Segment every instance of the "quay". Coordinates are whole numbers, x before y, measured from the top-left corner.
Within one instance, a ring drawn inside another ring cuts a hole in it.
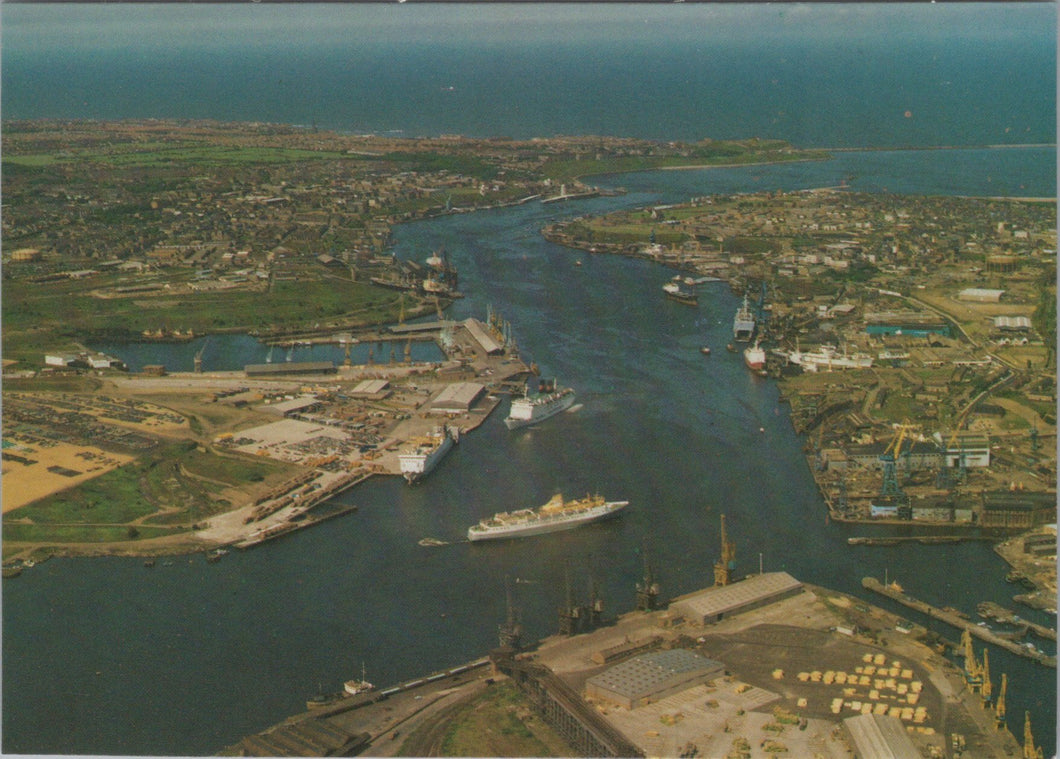
[[[937,608],[906,594],[892,585],[885,585],[870,576],[862,579],[862,587],[889,598],[907,607],[944,622],[958,629],[967,630],[970,634],[1019,656],[1031,659],[1047,667],[1056,667],[1056,658],[999,636],[991,630],[966,620],[954,613]]]
[[[1024,619],[1013,612],[993,602],[986,601],[979,604],[977,611],[984,618],[996,620],[1001,623],[1023,628],[1023,634],[1030,633],[1044,639],[1056,641],[1057,635],[1055,630]]]
[[[884,537],[867,537],[861,536],[849,537],[847,541],[848,545],[892,546],[905,542],[916,542],[927,545],[960,543],[964,541],[977,540],[994,542],[997,538],[986,536],[956,535],[941,535],[937,536],[924,535],[920,536]]]
[[[567,756],[724,756],[736,745],[749,757],[752,747],[782,749],[792,756],[818,755],[826,759],[844,759],[853,749],[863,756],[873,738],[863,735],[866,719],[883,725],[913,752],[893,755],[944,755],[949,736],[955,733],[981,756],[1013,755],[1019,744],[970,691],[960,670],[921,639],[927,634],[880,636],[901,626],[901,617],[831,590],[806,585],[783,573],[770,573],[700,590],[663,604],[646,594],[636,610],[610,619],[599,619],[536,642],[523,641],[509,598],[507,622],[500,627],[500,647],[463,666],[319,705],[221,751],[222,755],[259,756],[369,755],[374,756],[438,756],[448,730],[466,720],[466,714],[485,708],[490,688],[509,687],[522,699],[508,711],[543,721],[569,747]],[[778,655],[762,659],[766,645]]]

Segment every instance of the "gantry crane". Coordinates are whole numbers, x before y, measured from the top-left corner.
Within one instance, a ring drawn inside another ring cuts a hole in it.
[[[913,430],[914,426],[905,421],[896,427],[896,435],[880,457],[883,468],[883,480],[880,493],[881,497],[904,500],[905,496],[898,481],[896,473],[896,462],[901,452],[902,445],[906,438],[909,431]],[[907,460],[907,471],[909,466]]]

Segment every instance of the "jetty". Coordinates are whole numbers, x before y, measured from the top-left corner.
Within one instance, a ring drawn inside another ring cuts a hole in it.
[[[1056,668],[1056,657],[1044,653],[1026,644],[1020,644],[1002,637],[986,627],[970,622],[955,612],[937,608],[908,595],[892,584],[885,585],[875,578],[867,577],[862,579],[862,587],[889,598],[907,607],[962,630],[967,630],[970,634],[1019,656],[1031,659],[1045,666]]]

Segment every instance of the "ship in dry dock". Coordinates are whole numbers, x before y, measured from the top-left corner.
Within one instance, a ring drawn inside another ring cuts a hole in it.
[[[606,501],[600,494],[566,502],[561,494],[556,494],[545,504],[537,509],[522,509],[511,512],[500,512],[468,529],[468,541],[523,537],[564,530],[612,516],[628,505],[628,501]]]

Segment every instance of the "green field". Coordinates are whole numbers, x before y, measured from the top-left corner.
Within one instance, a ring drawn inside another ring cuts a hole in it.
[[[49,543],[96,542],[141,539],[189,531],[193,524],[232,506],[220,496],[225,487],[239,487],[290,476],[298,468],[278,461],[208,453],[190,441],[168,445],[143,457],[72,488],[37,501],[12,512],[4,524],[4,540]]]
[[[115,167],[165,167],[183,165],[211,166],[249,164],[271,164],[311,160],[329,160],[352,159],[344,153],[337,151],[321,151],[298,149],[212,145],[195,142],[177,145],[166,143],[151,144],[135,143],[104,150],[94,148],[68,150],[58,154],[7,155],[2,158],[4,166],[38,167],[67,164],[99,164]]]

